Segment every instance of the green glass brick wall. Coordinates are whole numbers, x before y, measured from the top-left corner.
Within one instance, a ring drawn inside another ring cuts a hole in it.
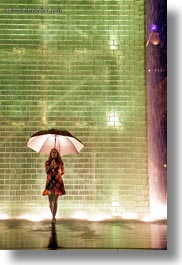
[[[44,208],[49,211],[47,197],[41,196],[45,183],[45,177],[44,163],[48,156],[38,154],[27,148],[26,144],[30,136],[39,130],[51,128],[66,129],[76,136],[86,145],[80,155],[63,157],[65,165],[65,174],[64,181],[67,194],[59,200],[59,210],[61,216],[72,216],[76,213],[81,212],[90,215],[101,213],[120,216],[127,212],[141,215],[148,213],[149,202],[146,113],[145,64],[145,0],[123,0],[117,1],[95,0],[65,0],[59,1],[53,0],[12,1],[1,1],[0,8],[0,96],[1,100],[0,115],[0,212],[14,216],[30,212],[39,212]]]

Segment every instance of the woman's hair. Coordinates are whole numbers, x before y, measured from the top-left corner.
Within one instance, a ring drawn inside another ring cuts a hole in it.
[[[62,165],[63,163],[63,162],[59,153],[57,149],[55,148],[53,148],[50,152],[48,159],[48,160],[51,164],[52,160],[51,153],[54,149],[55,150],[57,151],[57,156],[55,160],[58,165]]]

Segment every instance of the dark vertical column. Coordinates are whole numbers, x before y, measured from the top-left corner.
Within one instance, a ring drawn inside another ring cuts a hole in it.
[[[167,114],[167,0],[147,0],[146,5],[146,33],[147,37],[146,54],[147,90],[147,104],[148,126],[148,140],[149,162],[149,174],[150,196],[151,207],[155,208],[156,204],[166,204],[167,186]]]

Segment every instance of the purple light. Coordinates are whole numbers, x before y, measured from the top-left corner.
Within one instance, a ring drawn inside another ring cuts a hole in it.
[[[152,24],[150,27],[150,31],[153,31],[151,32],[157,31],[157,25],[156,24]]]

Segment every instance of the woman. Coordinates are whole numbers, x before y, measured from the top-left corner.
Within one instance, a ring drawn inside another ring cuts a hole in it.
[[[47,175],[46,185],[45,189],[42,194],[43,196],[48,195],[50,209],[52,214],[52,222],[55,223],[56,221],[57,204],[58,196],[61,196],[65,194],[64,184],[62,178],[64,174],[64,164],[59,153],[57,149],[53,148],[50,153],[48,160],[45,163],[45,167]]]

